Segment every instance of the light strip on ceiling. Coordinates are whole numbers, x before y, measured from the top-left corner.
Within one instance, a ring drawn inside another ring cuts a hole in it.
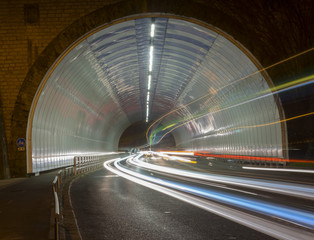
[[[148,77],[147,94],[146,112],[146,122],[148,122],[149,118],[149,114],[150,96],[151,82],[152,74],[151,76],[153,65],[153,54],[154,48],[153,43],[153,39],[155,35],[155,25],[153,22],[151,25],[150,34],[150,38],[151,36],[150,42],[149,57],[149,70]]]
[[[153,52],[154,48],[152,44],[150,47],[150,52],[149,57],[150,55],[149,60],[149,72],[153,71],[152,70],[153,60]]]
[[[153,22],[151,25],[151,35],[150,33],[151,38],[153,38],[155,33],[155,25]]]
[[[148,92],[150,90],[151,84],[151,75],[149,75],[148,78]]]

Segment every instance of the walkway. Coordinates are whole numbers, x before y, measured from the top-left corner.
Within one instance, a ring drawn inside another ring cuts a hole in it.
[[[22,178],[16,179],[0,180],[0,240],[16,240],[20,239],[29,240],[41,240],[54,239],[54,224],[52,216],[53,210],[52,182],[58,171],[52,171],[54,172],[45,173],[35,177]]]

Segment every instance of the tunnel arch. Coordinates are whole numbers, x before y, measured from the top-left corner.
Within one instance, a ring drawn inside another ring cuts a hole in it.
[[[16,127],[13,131],[12,136],[22,135],[19,133],[26,129],[25,123],[20,124],[23,120],[23,115],[21,119],[20,109],[23,109],[28,114],[29,110],[31,118],[35,110],[31,108],[31,104],[35,95],[36,90],[44,76],[52,64],[69,45],[81,36],[93,29],[101,26],[98,21],[93,22],[92,19],[97,19],[96,15],[100,12],[105,13],[103,15],[106,20],[102,19],[102,24],[106,22],[111,24],[113,19],[120,19],[115,21],[115,23],[127,21],[128,18],[120,18],[122,17],[134,14],[143,13],[146,15],[141,17],[161,16],[158,14],[147,14],[147,8],[146,1],[140,1],[139,7],[138,9],[128,9],[123,13],[121,15],[120,9],[115,11],[115,10],[104,8],[86,17],[82,18],[58,36],[46,49],[40,56],[33,67],[29,72],[27,77],[24,82],[15,109],[13,118],[13,122]],[[171,16],[172,18],[183,19],[187,20],[191,22],[200,24],[202,22],[196,19],[204,20],[204,13],[189,12],[188,10],[191,3],[182,2],[186,5],[186,13],[182,12],[183,8],[175,7],[171,5],[167,7],[166,4],[161,6],[172,14],[161,14],[163,17]],[[33,159],[31,156],[31,151],[29,151],[32,147],[30,139],[31,135],[28,134],[28,159]],[[192,3],[195,9],[200,9],[201,5],[197,3]],[[132,6],[134,7],[134,2],[138,3],[139,1],[130,1]],[[134,15],[130,18],[136,18],[140,15]],[[80,29],[79,33],[73,30],[78,28]],[[257,65],[259,65],[257,61],[253,62]],[[253,61],[252,55],[248,54]],[[179,15],[172,15],[173,12]],[[267,84],[272,84],[269,80]],[[28,165],[32,162],[29,160]],[[206,26],[210,26],[207,22]],[[20,159],[24,159],[22,155]],[[87,27],[86,23],[90,24]],[[283,135],[286,130],[283,130]]]
[[[97,154],[103,151],[116,151],[121,134],[129,125],[142,119],[145,112],[146,82],[148,63],[147,54],[151,42],[148,35],[150,23],[153,18],[157,29],[155,43],[160,45],[155,54],[157,68],[152,73],[151,110],[153,119],[165,114],[175,108],[190,102],[189,98],[197,99],[206,95],[208,89],[214,89],[210,96],[213,100],[208,99],[190,107],[184,107],[184,111],[177,111],[174,116],[167,117],[162,124],[167,126],[167,122],[173,125],[174,118],[198,115],[203,112],[207,102],[212,105],[200,119],[194,119],[173,133],[181,148],[189,150],[208,150],[218,153],[236,154],[260,156],[282,157],[281,126],[272,126],[262,129],[247,130],[240,128],[240,132],[227,132],[225,137],[225,126],[242,124],[252,125],[269,121],[280,121],[278,106],[272,95],[268,98],[229,110],[231,101],[237,101],[240,90],[246,96],[270,89],[269,82],[252,62],[249,54],[238,42],[227,40],[226,34],[210,26],[206,28],[178,17],[154,14],[150,17],[135,16],[107,25],[102,26],[86,34],[67,49],[55,63],[44,78],[33,102],[28,128],[28,141],[32,143],[32,148],[27,150],[33,154],[27,171],[42,171],[71,164],[74,156],[80,154]],[[228,111],[215,111],[215,107],[223,108],[226,103]],[[180,75],[184,68],[188,70],[185,74]],[[200,47],[199,54],[192,54]],[[207,114],[213,119],[208,121]],[[252,114],[259,115],[257,119]],[[167,97],[167,104],[163,101]],[[245,114],[246,120],[242,121]]]

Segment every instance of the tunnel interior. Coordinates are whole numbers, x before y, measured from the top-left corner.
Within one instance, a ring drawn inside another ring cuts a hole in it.
[[[137,148],[145,150],[149,150],[150,148],[149,144],[147,144],[146,132],[149,127],[149,123],[145,121],[141,121],[134,123],[127,128],[122,134],[120,138],[119,143],[118,149],[121,151],[128,151],[133,148]],[[158,144],[154,145],[153,148],[155,150],[172,150],[176,149],[175,145],[176,146],[174,138],[172,134],[170,133]]]
[[[141,16],[126,18],[113,24],[101,26],[83,36],[70,46],[56,61],[44,78],[33,102],[31,114],[28,123],[29,132],[28,143],[31,161],[28,160],[28,172],[38,172],[72,164],[73,156],[80,154],[95,154],[123,149],[134,145],[135,140],[131,142],[132,137],[142,139],[138,141],[151,147],[198,151],[202,150],[218,153],[257,156],[283,157],[286,143],[285,124],[279,122],[283,117],[280,101],[271,93],[272,81],[254,57],[238,42],[226,33],[210,25],[176,16],[170,17],[155,15],[153,17]],[[262,125],[278,121],[278,124]]]

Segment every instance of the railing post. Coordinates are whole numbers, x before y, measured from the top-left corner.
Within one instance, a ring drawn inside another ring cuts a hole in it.
[[[60,239],[59,223],[59,213],[60,215],[59,207],[59,203],[58,196],[56,192],[54,192],[55,204],[55,239],[58,240]]]
[[[61,188],[62,182],[62,171],[61,169],[58,173],[58,194],[60,189]]]
[[[76,167],[77,163],[77,157],[74,157],[74,161],[73,165],[74,171],[74,175],[78,174],[77,173],[77,165]]]

